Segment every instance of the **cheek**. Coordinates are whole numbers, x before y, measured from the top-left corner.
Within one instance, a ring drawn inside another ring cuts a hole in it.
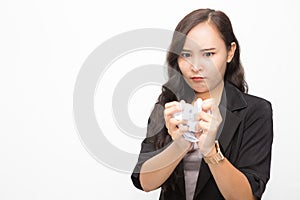
[[[221,75],[221,77],[225,77],[224,76],[226,69],[227,64],[226,59],[225,57],[220,57],[219,59],[215,60],[214,65],[214,70],[210,71],[213,72],[211,73],[218,74],[219,78]]]
[[[224,75],[227,67],[227,62],[226,61],[222,63],[219,69],[220,76],[221,75],[224,79]]]
[[[189,62],[188,62],[185,60],[181,58],[182,59],[178,59],[178,64],[180,69],[183,74],[185,74],[189,68],[190,66]]]

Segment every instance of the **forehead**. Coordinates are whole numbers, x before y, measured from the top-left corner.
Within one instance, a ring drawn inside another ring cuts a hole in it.
[[[203,49],[208,48],[219,48],[217,49],[224,47],[225,49],[225,44],[219,33],[218,29],[213,25],[207,22],[204,22],[197,25],[191,29],[187,35],[187,36],[184,47]]]

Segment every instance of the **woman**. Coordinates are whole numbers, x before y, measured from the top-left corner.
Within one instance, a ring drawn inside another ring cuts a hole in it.
[[[131,177],[133,182],[136,187],[145,191],[151,191],[161,187],[160,199],[168,200],[217,199],[261,199],[270,175],[271,150],[273,137],[272,108],[270,103],[263,99],[247,94],[247,85],[244,79],[244,71],[240,61],[240,51],[239,44],[233,32],[230,20],[223,12],[206,9],[200,9],[192,12],[183,18],[176,27],[167,57],[167,62],[169,66],[169,81],[162,87],[162,91],[148,121],[147,138],[143,141],[138,162]],[[196,124],[194,134],[194,141],[185,136],[189,131],[185,120],[176,119],[173,115],[183,110],[179,101],[183,100],[192,104],[199,98],[203,99],[202,110],[195,117]]]

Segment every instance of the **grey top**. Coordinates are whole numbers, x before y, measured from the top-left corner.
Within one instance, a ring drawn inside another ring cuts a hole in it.
[[[194,148],[186,154],[184,158],[183,157],[184,168],[185,186],[186,196],[186,200],[193,200],[195,189],[196,186],[199,173],[202,159],[202,155],[196,143],[194,143]]]

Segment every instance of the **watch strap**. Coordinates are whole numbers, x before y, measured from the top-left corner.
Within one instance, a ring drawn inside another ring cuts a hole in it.
[[[213,165],[217,164],[225,159],[224,158],[224,157],[220,149],[220,147],[218,142],[216,139],[215,143],[215,147],[217,151],[218,152],[213,155],[206,157],[204,157],[205,162],[208,164],[213,164]]]

